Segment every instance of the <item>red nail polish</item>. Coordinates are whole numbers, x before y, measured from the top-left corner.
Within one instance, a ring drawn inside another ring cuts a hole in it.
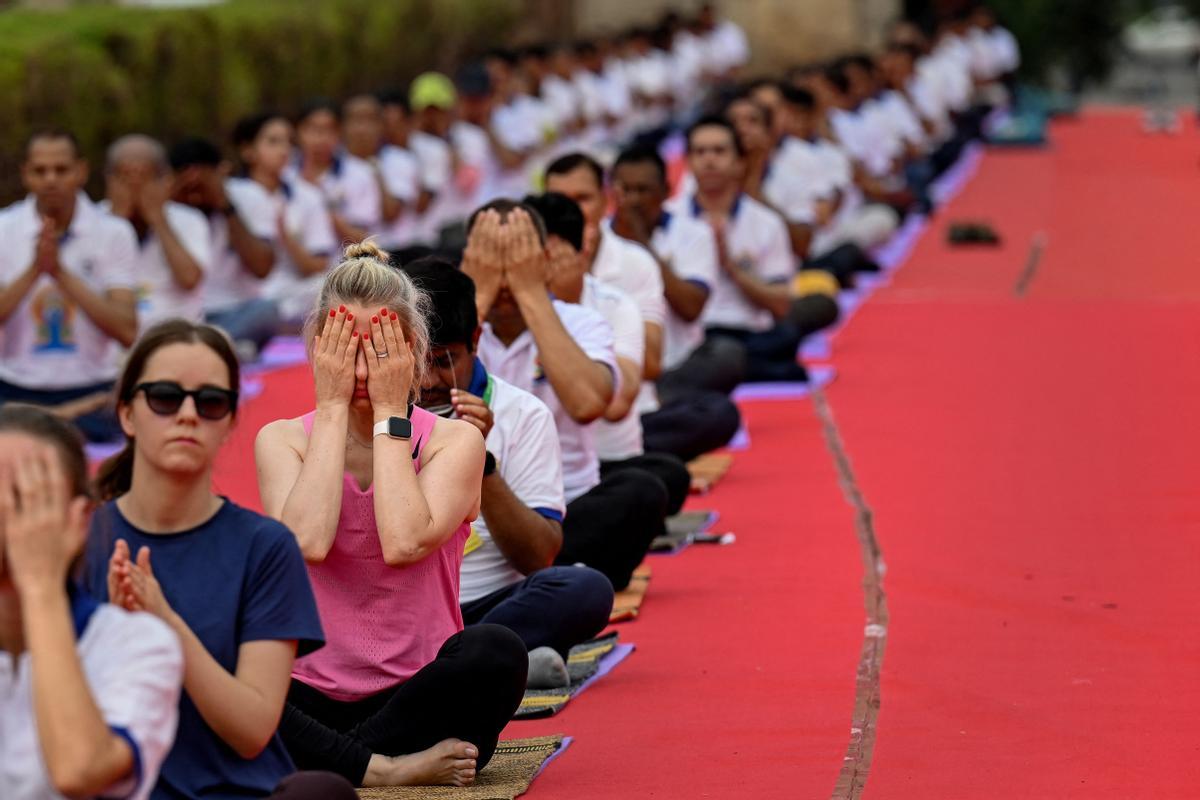
[[[389,314],[388,309],[385,307],[381,309],[380,314],[385,317]]]
[[[335,310],[331,309],[329,313],[330,318],[334,318],[335,317],[337,312]]]
[[[394,312],[390,317],[391,321],[396,321],[398,317],[397,316]]]
[[[344,313],[346,309],[344,305],[340,305],[338,309],[339,313]]]
[[[373,315],[371,319],[372,324],[377,324],[379,321],[379,317]]]
[[[357,331],[354,331],[352,334],[352,338],[355,339],[357,339],[359,335]]]
[[[354,317],[352,313],[348,313],[346,317],[347,321],[353,321]]]

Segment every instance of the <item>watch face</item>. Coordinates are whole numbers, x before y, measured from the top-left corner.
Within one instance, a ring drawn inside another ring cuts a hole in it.
[[[394,438],[406,439],[410,439],[412,434],[412,426],[410,420],[402,417],[390,417],[388,420],[388,435]]]

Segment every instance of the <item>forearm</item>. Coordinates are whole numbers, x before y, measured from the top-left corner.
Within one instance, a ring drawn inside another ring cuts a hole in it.
[[[310,276],[324,272],[329,263],[329,259],[324,255],[313,255],[306,250],[290,235],[283,235],[282,240],[286,251],[291,259],[296,265],[301,275]]]
[[[0,291],[0,323],[5,322],[17,308],[28,293],[37,279],[39,273],[35,266],[31,265],[11,283]]]
[[[310,562],[321,562],[327,556],[335,538],[341,508],[348,419],[348,409],[342,406],[317,410],[300,473],[283,506],[280,519],[295,535],[304,558]]]
[[[270,703],[260,691],[241,680],[218,663],[182,618],[172,612],[166,621],[179,637],[184,659],[184,688],[204,720],[217,736],[244,759],[256,758],[266,746],[277,729],[282,712],[282,703]]]
[[[760,280],[755,276],[745,271],[739,269],[735,266],[727,272],[735,283],[743,295],[752,305],[768,310],[777,321],[787,315],[791,305],[792,299],[786,284],[769,284]]]
[[[540,363],[559,400],[572,418],[581,423],[591,422],[601,416],[611,400],[613,393],[613,379],[607,368],[591,359],[579,346],[563,326],[548,297],[542,292],[518,293],[517,301],[523,316],[537,344]]]
[[[268,276],[275,262],[275,252],[270,244],[254,236],[247,228],[237,213],[231,213],[226,218],[230,245],[248,271],[260,279]]]
[[[370,234],[367,230],[359,227],[351,223],[340,214],[331,212],[330,217],[336,235],[341,242],[360,242],[366,238]]]
[[[525,160],[525,155],[504,145],[496,135],[489,125],[486,130],[489,142],[496,157],[502,167],[507,170],[515,169],[521,166]]]
[[[642,379],[647,380],[655,380],[662,374],[662,327],[656,323],[646,322],[645,327],[645,344]]]
[[[380,195],[381,201],[381,206],[380,210],[383,221],[390,223],[398,219],[405,210],[405,204],[402,200],[391,195],[383,179],[382,174],[376,169],[375,174],[376,180]]]
[[[203,272],[199,265],[184,246],[164,219],[153,224],[153,228],[160,242],[169,269],[176,284],[185,291],[189,291],[198,286],[203,277]]]
[[[642,365],[626,357],[618,357],[618,364],[621,374],[621,384],[619,390],[615,392],[613,398],[606,409],[603,416],[605,420],[614,422],[624,419],[631,411],[638,395],[641,385]]]
[[[664,290],[664,295],[668,304],[675,313],[687,322],[695,321],[702,312],[709,293],[702,287],[694,283],[679,278],[664,261],[659,260],[659,264],[662,275]]]
[[[137,323],[136,308],[133,303],[115,303],[108,297],[94,292],[81,279],[70,273],[60,269],[56,276],[57,281],[67,295],[76,302],[83,312],[100,330],[126,347],[131,345],[137,337]]]
[[[374,506],[377,528],[384,560],[389,566],[403,566],[420,561],[441,545],[454,529],[437,530],[431,509],[420,486],[408,441],[380,437],[375,440],[373,464],[375,481]]]
[[[787,225],[789,240],[793,253],[796,257],[802,259],[807,257],[811,244],[813,233],[812,227],[802,223],[796,223],[788,222]]]
[[[515,494],[498,473],[482,479],[482,513],[491,537],[513,568],[526,575],[550,565],[561,548],[562,539],[561,530],[548,519],[524,504]]]
[[[25,611],[25,636],[31,657],[33,697],[39,742],[47,770],[56,789],[69,796],[91,796],[116,782],[133,769],[133,755],[127,743],[110,729],[91,693],[75,650],[76,642],[66,593],[60,585],[23,598]]]

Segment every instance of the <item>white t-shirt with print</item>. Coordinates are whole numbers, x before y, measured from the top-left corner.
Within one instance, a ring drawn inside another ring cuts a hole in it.
[[[0,329],[0,380],[29,389],[53,390],[83,387],[116,379],[118,344],[94,323],[52,278],[41,274]],[[63,269],[83,280],[93,292],[102,295],[115,288],[136,291],[137,281],[134,273],[138,244],[133,227],[126,221],[105,212],[82,193],[77,196],[74,214],[67,232],[59,241],[59,260]],[[32,195],[0,216],[0,286],[8,286],[32,265],[42,224]]]
[[[562,465],[558,434],[553,415],[544,403],[533,395],[493,375],[489,375],[489,407],[495,420],[486,440],[486,448],[496,459],[497,473],[521,503],[548,518],[562,522],[566,508],[563,488]],[[468,541],[460,572],[460,603],[468,603],[524,580],[525,576],[511,565],[491,536],[482,513],[472,525],[473,536]]]
[[[131,613],[105,603],[93,611],[75,645],[86,683],[106,725],[130,744],[140,776],[128,776],[96,796],[145,800],[156,785],[159,770],[173,744],[178,720],[178,704],[183,675],[183,655],[177,638],[165,624],[145,612]],[[24,652],[14,663],[10,657],[0,658],[0,796],[7,800],[60,800],[63,796],[54,790],[42,754],[36,726],[30,653]]]
[[[576,422],[562,405],[540,365],[537,344],[531,331],[525,330],[507,347],[493,333],[490,324],[484,323],[477,354],[490,373],[534,395],[550,408],[556,424],[562,453],[564,492],[568,503],[587,492],[600,482],[599,463],[593,440],[592,423],[585,425]],[[589,358],[607,366],[613,375],[614,386],[619,385],[619,372],[616,363],[612,328],[599,313],[581,306],[553,300],[553,306],[565,330]]]
[[[260,297],[264,280],[257,277],[246,268],[230,242],[227,219],[221,214],[213,214],[208,219],[213,260],[212,267],[201,286],[203,306],[206,313],[225,311],[247,301]],[[229,203],[236,211],[241,222],[251,235],[274,246],[276,242],[278,209],[272,197],[260,184],[245,178],[232,178],[225,181],[225,190]]]
[[[137,286],[137,309],[139,330],[143,331],[160,321],[178,317],[194,322],[202,321],[204,313],[203,290],[206,278],[212,270],[213,256],[211,236],[208,220],[203,213],[189,206],[170,201],[163,207],[168,226],[202,272],[201,282],[191,289],[185,289],[178,284],[168,263],[159,237],[151,230],[139,244],[135,260],[134,274]],[[107,212],[109,208],[108,201],[103,201],[98,205]]]
[[[732,259],[738,266],[766,283],[786,283],[794,274],[796,269],[786,225],[778,213],[747,195],[739,195],[726,226],[726,246]],[[720,327],[757,332],[767,331],[776,325],[770,312],[752,303],[732,280],[721,269],[700,319],[705,327]],[[702,215],[691,196],[673,201],[672,213],[700,219]]]
[[[420,167],[416,155],[409,149],[386,144],[379,152],[378,167],[385,189],[391,197],[402,202],[404,207],[397,218],[389,222],[381,218],[377,229],[373,232],[379,235],[382,246],[386,249],[405,247],[415,243],[418,221],[415,205],[420,192]]]
[[[350,224],[368,231],[377,230],[382,220],[382,200],[379,181],[374,168],[370,163],[347,153],[341,153],[335,157],[332,166],[312,182],[307,182],[301,175],[297,165],[290,165],[284,176],[292,184],[308,183],[318,189],[327,208],[343,217]]]
[[[664,260],[679,278],[703,286],[711,295],[719,270],[717,262],[715,241],[709,226],[687,215],[665,214],[663,223],[653,231],[651,245],[658,258]],[[664,334],[662,365],[665,371],[681,365],[704,340],[704,330],[699,317],[689,323],[668,307],[668,311]]]

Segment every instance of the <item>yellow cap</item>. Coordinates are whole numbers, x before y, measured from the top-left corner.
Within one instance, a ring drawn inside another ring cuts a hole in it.
[[[409,101],[413,111],[419,111],[425,108],[432,107],[449,110],[454,107],[457,97],[453,82],[446,75],[436,72],[426,72],[417,77],[411,84]]]

